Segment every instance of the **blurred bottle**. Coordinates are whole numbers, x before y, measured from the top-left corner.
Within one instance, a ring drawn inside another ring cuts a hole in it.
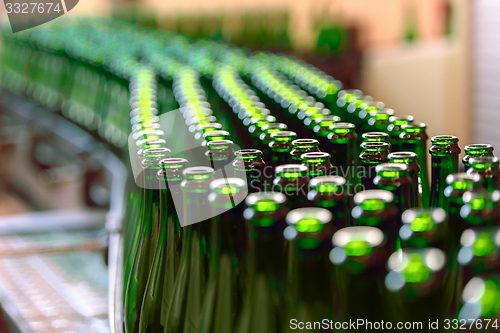
[[[360,163],[361,168],[362,166],[361,175],[361,184],[363,185],[363,189],[366,190],[375,189],[376,185],[373,182],[376,176],[376,169],[377,165],[388,162],[388,155],[390,152],[390,144],[383,142],[366,142],[361,144],[361,154],[359,155]]]
[[[265,184],[266,179],[264,176],[264,170],[266,166],[265,162],[262,158],[262,151],[255,149],[245,149],[234,152],[235,159],[232,165],[237,175],[245,175],[245,180],[248,185],[248,192],[251,193],[259,192],[263,191]]]
[[[494,156],[493,151],[494,151],[494,147],[492,145],[488,144],[472,144],[464,147],[464,152],[465,154],[463,158],[462,157],[462,162],[464,166],[464,170],[467,171],[471,166],[469,162],[470,158],[474,158],[486,156]]]
[[[446,252],[448,247],[447,234],[447,214],[442,208],[413,208],[405,211],[402,215],[402,226],[399,231],[399,236],[401,239],[403,249],[421,249],[429,247],[434,247]]]
[[[500,163],[497,157],[493,156],[484,156],[480,157],[471,157],[468,161],[470,167],[467,171],[467,173],[472,174],[479,174],[482,179],[483,186],[488,192],[492,192],[500,189]]]
[[[346,186],[346,181],[343,177],[337,176],[319,176],[311,179],[309,185],[310,190],[308,194],[309,205],[324,208],[330,211],[333,217],[333,223],[337,229],[343,228],[351,225],[350,202],[353,194],[349,194]]]
[[[394,196],[394,202],[398,207],[400,213],[412,207],[411,198],[411,189],[412,181],[406,164],[390,163],[384,163],[377,166],[375,171],[377,175],[374,179],[374,184],[378,189],[385,190],[392,192]]]
[[[310,153],[306,153],[301,155],[302,159],[302,165],[305,165],[308,169],[308,174],[310,178],[330,175],[334,172],[334,168],[330,161],[330,154],[322,152],[312,152]]]
[[[357,161],[358,159],[356,141],[357,136],[356,132],[356,128],[353,124],[347,123],[336,123],[329,128],[331,132],[328,137],[330,141],[332,150],[327,152],[331,154],[331,161],[336,169],[336,175],[344,177],[348,188],[352,188],[354,190],[357,184],[359,184],[358,176],[358,165]]]
[[[283,193],[287,198],[287,207],[290,209],[294,209],[298,207],[304,207],[307,202],[308,182],[309,182],[307,166],[296,164],[286,164],[275,167],[275,176],[272,187],[272,191]]]
[[[419,174],[421,169],[418,163],[418,157],[415,153],[411,152],[393,152],[388,155],[388,159],[390,163],[399,163],[404,164],[407,166],[410,178],[411,178],[410,191],[410,207],[420,207],[421,197],[419,191]]]

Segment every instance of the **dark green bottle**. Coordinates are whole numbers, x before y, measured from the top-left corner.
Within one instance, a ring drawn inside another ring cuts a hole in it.
[[[360,172],[361,184],[363,185],[363,189],[366,190],[374,189],[377,187],[373,182],[376,176],[376,171],[375,169],[377,165],[388,162],[388,156],[390,152],[390,144],[383,142],[365,142],[361,144],[361,153],[359,156],[360,162],[360,166],[363,168]]]
[[[419,183],[419,174],[421,169],[418,163],[418,158],[416,154],[412,152],[393,152],[388,155],[388,159],[390,163],[397,163],[404,164],[407,166],[410,178],[411,178],[410,193],[410,207],[420,207],[421,200],[419,188],[420,184]]]
[[[212,254],[210,266],[210,273],[205,298],[203,304],[201,321],[198,333],[231,333],[235,332],[238,316],[242,308],[242,297],[247,277],[247,273],[245,269],[247,232],[246,227],[242,220],[244,206],[243,202],[247,194],[246,182],[238,178],[223,178],[212,181],[210,185],[211,193],[208,199],[215,214],[212,225]]]
[[[233,141],[229,140],[215,140],[207,143],[207,147],[208,151],[205,152],[205,156],[206,156],[210,166],[215,170],[223,170],[232,160],[234,154],[233,145]]]
[[[328,138],[331,132],[330,127],[340,122],[342,120],[337,116],[330,115],[323,117],[315,119],[314,125],[311,124],[314,132],[319,138],[321,147],[323,151],[329,152],[332,148],[331,143]]]
[[[358,160],[356,140],[357,138],[356,129],[355,125],[348,123],[337,123],[330,127],[331,133],[327,136],[331,144],[331,151],[327,151],[331,156],[331,161],[337,171],[336,175],[341,176],[345,178],[347,187],[351,189],[354,189],[358,183],[358,165],[357,160]]]
[[[291,155],[292,147],[292,143],[297,137],[297,133],[290,131],[279,131],[281,132],[271,133],[271,141],[268,146],[269,146],[268,153],[269,151],[269,156],[266,158],[271,166],[275,167],[279,165],[286,164],[294,162]]]
[[[235,170],[235,174],[239,177],[243,178],[247,182],[248,186],[248,193],[254,193],[263,191],[265,178],[264,175],[264,170],[266,165],[262,157],[262,151],[255,149],[245,149],[234,152],[235,159],[232,165]]]
[[[431,194],[429,204],[430,207],[439,207],[448,211],[449,204],[444,194],[444,190],[446,187],[446,177],[451,174],[458,172],[458,161],[461,150],[458,144],[459,139],[457,137],[448,135],[443,135],[439,136],[436,136],[431,139],[432,145],[429,151],[431,155],[432,168],[431,187]]]
[[[411,191],[412,181],[406,164],[396,163],[384,163],[376,166],[376,173],[377,175],[374,179],[374,184],[378,189],[385,190],[392,192],[394,196],[394,202],[398,207],[400,213],[412,207],[411,198]]]
[[[479,174],[482,178],[483,187],[489,192],[495,191],[500,189],[500,162],[497,157],[493,156],[484,156],[482,157],[471,157],[468,161],[470,168],[466,171],[470,174]]]
[[[346,181],[343,177],[337,176],[318,176],[310,180],[308,198],[310,205],[327,209],[332,213],[334,226],[338,229],[349,226],[351,225],[350,202],[349,198],[353,195],[348,193],[346,186]]]
[[[330,175],[334,172],[334,168],[330,161],[330,154],[323,152],[309,152],[311,153],[306,153],[302,155],[302,165],[305,165],[308,169],[308,174],[310,178]]]
[[[464,152],[465,154],[463,158],[462,157],[462,162],[464,166],[464,171],[467,171],[471,166],[469,162],[469,158],[474,158],[486,156],[494,156],[494,148],[492,145],[488,144],[472,144],[464,147]]]
[[[489,192],[476,190],[478,191],[464,193],[463,198],[464,205],[462,207],[460,211],[460,215],[464,220],[467,227],[491,226],[495,225],[500,227],[500,191]]]
[[[405,115],[401,116],[391,116],[389,119],[390,124],[388,125],[387,130],[390,136],[390,140],[392,151],[401,151],[402,149],[400,140],[400,136],[403,132],[402,125],[412,124],[414,119],[412,115]]]
[[[362,134],[362,141],[365,142],[383,142],[390,143],[389,140],[389,136],[387,133],[383,132],[366,132]]]
[[[371,101],[371,97],[367,96],[363,96],[362,90],[343,90],[339,91],[337,101],[332,113],[338,115],[345,121],[353,122],[354,123],[358,122],[357,116],[355,115],[356,111],[360,109],[365,105]]]
[[[321,208],[298,208],[288,212],[286,220],[289,225],[284,231],[284,236],[289,242],[289,249],[288,286],[290,290],[291,301],[287,310],[285,319],[282,324],[284,332],[292,332],[292,319],[302,322],[309,322],[320,321],[324,319],[333,320],[333,283],[333,269],[328,263],[328,258],[332,237],[336,229],[332,222],[332,215],[328,210]]]
[[[194,136],[196,140],[198,140],[202,139],[204,134],[210,132],[222,130],[222,125],[219,123],[209,123],[207,124],[203,124],[191,125],[189,128],[190,132],[195,133]]]
[[[286,124],[280,123],[270,123],[272,124],[262,126],[261,131],[262,129],[262,132],[259,137],[259,138],[263,145],[265,145],[267,149],[267,146],[272,140],[271,135],[273,133],[274,133],[282,131],[286,131],[288,128]]]
[[[387,248],[391,251],[395,250],[398,242],[398,231],[401,226],[400,214],[398,208],[394,203],[394,196],[391,192],[384,190],[366,190],[358,193],[354,196],[354,202],[356,206],[353,209],[351,214],[353,225],[358,226],[367,226],[380,228],[386,235]]]
[[[182,235],[182,249],[178,271],[175,281],[174,292],[165,324],[165,333],[169,332],[198,333],[201,319],[201,308],[204,300],[209,272],[209,263],[212,256],[211,251],[211,238],[210,234],[211,226],[210,220],[212,216],[211,207],[208,200],[209,186],[214,176],[214,169],[207,167],[200,166],[186,168],[183,173],[184,179],[181,183],[183,208],[180,223],[183,228]]]
[[[418,157],[418,163],[421,169],[419,176],[419,188],[421,200],[420,202],[423,208],[427,208],[429,205],[430,196],[429,177],[427,162],[427,157],[428,153],[427,148],[427,144],[428,136],[426,132],[426,125],[423,123],[412,123],[414,124],[401,125],[402,133],[400,134],[401,144],[401,150],[415,153]]]
[[[320,151],[319,146],[319,141],[314,139],[299,139],[292,141],[292,149],[290,153],[292,160],[296,163],[302,163],[302,159],[301,156],[306,153],[313,152],[318,152]]]
[[[354,226],[340,229],[333,235],[332,242],[334,247],[329,256],[335,272],[334,287],[334,311],[335,319],[339,321],[355,321],[359,319],[374,321],[380,321],[386,319],[384,306],[386,293],[383,287],[386,263],[390,252],[386,245],[386,240],[383,232],[379,228],[364,226]]]
[[[137,332],[139,327],[139,319],[141,312],[141,307],[156,246],[159,236],[160,208],[160,192],[158,184],[157,173],[159,169],[158,161],[168,156],[169,150],[165,148],[150,148],[143,153],[145,157],[142,161],[144,183],[139,184],[143,189],[143,196],[141,209],[139,215],[139,220],[137,232],[132,243],[130,256],[133,261],[126,262],[125,277],[126,279],[124,304],[125,320],[125,326],[126,332]]]
[[[399,237],[401,238],[402,248],[405,249],[421,249],[429,247],[434,247],[446,252],[447,246],[447,228],[446,230],[447,214],[442,208],[413,208],[405,211],[402,215],[402,226],[399,231]]]
[[[369,117],[367,120],[368,127],[370,131],[383,132],[387,131],[390,124],[391,124],[389,119],[394,115],[394,110],[387,108],[381,110],[371,111],[369,113]]]
[[[463,286],[470,282],[475,276],[485,274],[498,274],[500,267],[500,231],[499,227],[489,228],[480,227],[482,228],[476,228],[468,229],[462,234],[460,242],[460,250],[457,258],[459,263],[463,269]]]
[[[229,132],[222,130],[216,130],[218,131],[214,131],[208,132],[203,135],[203,139],[202,146],[205,147],[208,145],[208,142],[218,140],[229,140],[230,136]]]
[[[449,319],[449,306],[454,296],[447,287],[447,280],[445,279],[447,258],[445,253],[441,250],[429,247],[421,249],[406,249],[392,253],[388,261],[388,273],[385,279],[385,285],[388,291],[387,303],[391,321],[420,322],[424,325],[413,329],[415,330],[424,329],[429,326],[429,321],[434,322],[438,320],[440,325],[436,328],[436,332],[447,332],[443,327],[445,319]]]
[[[285,284],[287,256],[283,238],[283,232],[286,227],[286,210],[285,206],[286,198],[282,193],[272,192],[262,192],[249,195],[246,200],[247,208],[244,213],[244,217],[247,222],[249,251],[248,252],[248,278],[243,297],[243,307],[238,319],[237,333],[278,333],[282,331],[282,323],[287,319],[285,311],[287,298],[287,285]]]
[[[307,202],[308,184],[309,180],[307,167],[303,165],[295,164],[278,165],[275,169],[275,177],[272,186],[272,191],[280,192],[287,196],[287,205],[290,210],[298,207],[304,207]]]
[[[176,213],[174,198],[178,200],[181,195],[180,190],[180,184],[182,180],[182,173],[188,163],[187,159],[177,158],[167,158],[159,161],[160,169],[157,174],[161,191],[160,200],[159,239],[155,250],[152,264],[141,308],[139,326],[139,332],[162,332],[173,292],[175,276],[180,256],[181,244],[181,231],[178,217]]]

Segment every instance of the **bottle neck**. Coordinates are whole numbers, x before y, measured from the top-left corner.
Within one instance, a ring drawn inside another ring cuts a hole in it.
[[[430,202],[430,207],[436,207],[443,208],[446,212],[448,209],[448,202],[445,196],[444,191],[447,185],[446,180],[447,176],[454,173],[458,173],[458,154],[448,154],[444,155],[432,155],[431,191]]]

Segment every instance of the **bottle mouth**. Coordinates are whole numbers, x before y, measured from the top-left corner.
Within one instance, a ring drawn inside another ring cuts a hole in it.
[[[244,180],[237,178],[222,178],[213,180],[210,184],[210,188],[213,192],[217,194],[228,195],[232,195],[237,194],[243,191],[246,187],[246,183]]]
[[[185,179],[190,180],[199,181],[203,181],[212,178],[214,173],[215,172],[213,168],[200,166],[194,166],[196,167],[191,167],[187,168],[183,171],[183,175]]]
[[[260,158],[262,158],[262,151],[255,149],[241,149],[243,150],[239,150],[234,153],[236,157],[244,160]]]
[[[233,141],[229,140],[214,140],[207,143],[207,148],[210,150],[224,150],[228,149],[233,146]]]
[[[351,123],[340,122],[335,124],[334,124],[329,127],[329,130],[334,133],[338,135],[343,135],[351,133],[356,131],[356,127],[355,125]]]
[[[416,153],[412,152],[393,152],[388,155],[389,160],[394,163],[407,163],[408,161],[417,160],[418,156]]]
[[[268,134],[287,130],[287,125],[282,123],[271,123],[271,124],[263,126],[261,129],[262,129],[262,131]]]
[[[474,169],[479,170],[497,168],[497,170],[500,166],[500,162],[499,159],[495,156],[483,156],[479,157],[471,157],[468,161],[469,165]]]
[[[253,208],[257,211],[262,212],[270,212],[278,210],[286,201],[286,196],[279,192],[260,192],[258,193],[253,193],[247,196],[246,201],[246,205]]]
[[[358,193],[354,195],[354,203],[357,205],[362,205],[364,201],[365,202],[369,200],[376,200],[384,203],[385,204],[391,203],[394,199],[394,195],[390,192],[385,190],[366,190],[364,191],[358,192]]]
[[[159,166],[163,169],[176,169],[183,168],[188,164],[188,160],[183,158],[164,158],[166,159],[161,159],[158,163]]]
[[[484,150],[489,153],[494,151],[494,147],[490,144],[473,144],[465,146],[464,151],[468,154],[478,151],[480,152]]]
[[[401,285],[395,286],[387,285],[390,280],[386,279],[386,284],[388,289],[395,290],[401,289],[405,283],[410,283],[415,284],[428,282],[434,274],[445,268],[446,257],[443,251],[435,248],[426,248],[428,249],[416,250],[405,250],[396,252],[391,255],[388,261],[388,267],[390,271],[400,273],[400,276],[403,280]]]
[[[363,152],[364,151],[379,151],[390,150],[391,146],[389,143],[385,142],[363,142],[360,146]]]
[[[295,226],[298,232],[317,232],[323,230],[323,225],[329,223],[332,218],[331,212],[323,208],[298,208],[291,211],[287,214],[286,219],[287,223]]]
[[[373,250],[383,245],[385,239],[384,235],[380,229],[374,227],[362,226],[342,228],[335,233],[332,238],[332,243],[335,249],[330,253],[330,258],[334,264],[340,264],[345,261],[346,257],[356,257],[365,256],[371,254]]]
[[[337,116],[332,115],[328,115],[321,118],[316,119],[316,123],[322,127],[328,127],[335,124],[340,122],[341,120],[341,118]]]
[[[494,228],[492,229],[488,228],[477,228],[473,229],[467,229],[462,235],[460,242],[463,248],[468,248],[472,251],[467,251],[468,256],[464,255],[458,257],[461,264],[467,264],[471,260],[473,256],[480,257],[485,257],[489,255],[500,247],[500,228]]]
[[[305,163],[312,163],[310,164],[326,162],[330,160],[331,156],[329,153],[323,152],[307,152],[309,153],[305,153],[300,156],[301,160]]]
[[[381,139],[388,140],[389,136],[387,133],[383,132],[366,132],[362,134],[362,138],[365,139]]]
[[[282,177],[290,179],[298,178],[307,176],[308,172],[308,168],[306,166],[297,164],[285,164],[287,165],[283,165],[277,166],[275,172],[277,177]]]
[[[456,174],[451,174],[446,177],[446,183],[452,186],[454,189],[459,190],[468,190],[475,186],[473,185],[479,183],[481,179],[481,175],[474,173],[454,173]]]
[[[384,163],[377,165],[375,169],[377,174],[385,178],[391,178],[398,177],[402,174],[408,173],[408,168],[406,164],[398,163]]]
[[[452,144],[460,142],[459,141],[458,137],[451,135],[438,135],[440,136],[435,136],[431,138],[431,140],[432,144],[439,145],[447,145]]]
[[[212,131],[204,134],[203,136],[206,141],[225,140],[230,136],[229,132],[221,130],[216,130],[218,131]]]
[[[298,149],[306,149],[317,148],[319,145],[319,141],[315,139],[297,139],[292,141],[292,147]]]
[[[282,142],[288,142],[294,140],[297,136],[298,135],[294,132],[290,131],[280,131],[271,134],[271,138],[275,141]]]
[[[405,211],[402,215],[402,220],[403,224],[408,224],[413,232],[423,232],[432,230],[436,224],[440,224],[446,222],[446,213],[443,209],[439,208],[413,208]]]
[[[401,129],[405,132],[412,133],[420,133],[425,131],[426,129],[426,124],[424,123],[413,123],[411,124],[405,124],[401,125]]]

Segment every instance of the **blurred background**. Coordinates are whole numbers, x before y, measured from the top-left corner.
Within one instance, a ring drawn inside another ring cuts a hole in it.
[[[489,143],[500,147],[500,136],[497,132],[500,121],[500,114],[496,109],[497,89],[500,85],[500,38],[497,33],[500,26],[500,2],[493,0],[216,0],[207,1],[194,0],[81,0],[67,16],[98,16],[119,18],[136,24],[185,34],[193,38],[210,38],[227,42],[253,50],[265,50],[292,55],[313,65],[343,82],[346,88],[357,88],[393,109],[400,115],[412,114],[416,121],[427,123],[429,136],[448,134],[459,136],[461,148],[470,143]],[[36,119],[36,106],[16,98],[4,96],[0,102],[0,217],[0,279],[0,301],[8,315],[40,322],[38,332],[56,332],[53,323],[46,327],[41,318],[51,313],[39,310],[55,306],[19,300],[28,310],[7,310],[14,297],[6,292],[21,288],[15,282],[17,275],[32,269],[49,269],[55,274],[49,282],[62,303],[68,302],[75,318],[98,318],[92,330],[105,330],[98,320],[105,320],[107,313],[107,282],[105,256],[99,255],[91,260],[73,248],[75,257],[59,254],[14,257],[14,249],[24,249],[29,255],[33,249],[23,248],[23,244],[33,244],[43,249],[51,238],[38,237],[19,229],[8,229],[17,221],[44,220],[49,227],[56,220],[65,225],[59,231],[78,229],[80,246],[95,245],[91,250],[101,254],[98,231],[104,224],[110,207],[116,166],[110,166],[116,157],[99,142],[93,143],[80,128],[68,128],[69,124],[60,124],[60,135],[53,135],[54,121]],[[74,295],[83,290],[105,304],[101,309],[86,310],[85,304],[75,305]],[[69,262],[95,261],[92,272],[78,272],[83,278],[74,280],[75,271],[65,271]],[[5,6],[0,5],[1,21],[6,22]],[[64,321],[60,321],[61,332],[71,332]],[[64,250],[66,235],[56,239]],[[46,216],[29,215],[36,211],[50,214]],[[59,319],[69,315],[61,311],[56,311]],[[0,326],[11,319],[0,319]],[[80,221],[87,221],[81,228]]]

